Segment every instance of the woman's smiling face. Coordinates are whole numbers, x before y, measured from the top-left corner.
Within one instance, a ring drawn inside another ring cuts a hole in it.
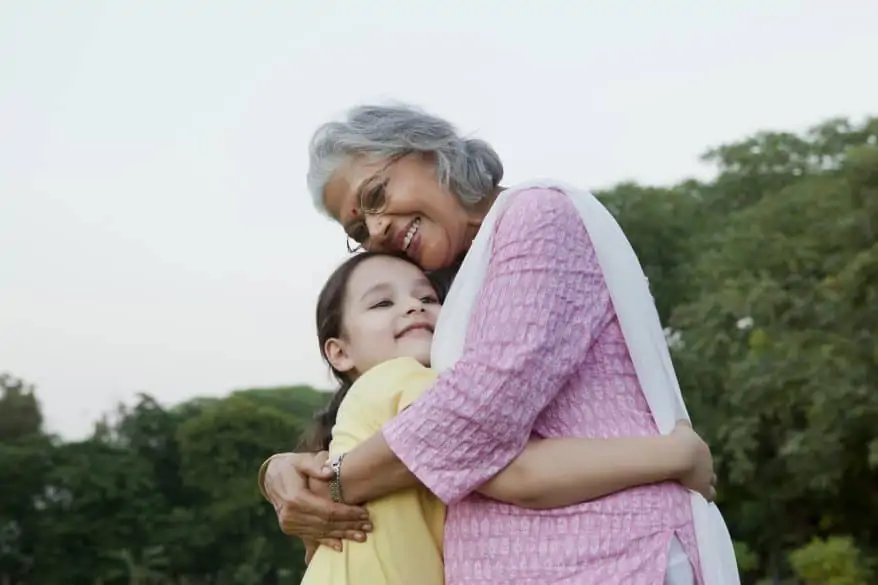
[[[480,218],[462,205],[454,195],[438,182],[433,161],[423,155],[414,154],[395,159],[352,158],[334,173],[324,188],[324,204],[327,210],[345,229],[350,239],[369,251],[390,252],[403,252],[426,270],[434,270],[449,266],[468,248],[477,231]]]

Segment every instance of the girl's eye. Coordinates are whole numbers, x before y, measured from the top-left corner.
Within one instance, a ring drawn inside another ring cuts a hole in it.
[[[389,300],[382,300],[372,305],[370,308],[374,309],[379,308],[387,308],[392,306],[394,304]]]
[[[422,303],[429,304],[438,304],[439,302],[438,298],[434,296],[430,295],[432,296],[427,296],[420,299]]]

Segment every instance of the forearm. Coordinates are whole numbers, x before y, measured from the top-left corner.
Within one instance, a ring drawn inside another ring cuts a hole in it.
[[[598,439],[568,438],[531,441],[523,453],[501,472],[477,490],[484,495],[522,507],[540,509],[563,507],[595,499],[633,487],[675,479],[684,471],[686,459],[667,436],[657,437]]]
[[[345,455],[340,470],[342,496],[346,504],[358,505],[406,488],[418,485],[418,480],[390,448],[383,435],[380,431]]]

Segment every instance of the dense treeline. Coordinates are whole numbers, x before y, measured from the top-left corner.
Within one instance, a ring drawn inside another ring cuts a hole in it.
[[[871,335],[878,330],[878,118],[855,124],[833,119],[804,134],[765,133],[709,151],[705,157],[719,171],[711,182],[688,181],[667,189],[624,184],[600,194],[630,235],[650,278],[685,393],[698,429],[713,445],[720,476],[720,502],[738,544],[739,562],[746,582],[851,585],[874,583],[878,577],[878,348]],[[270,507],[263,503],[255,487],[255,471],[264,456],[291,443],[326,396],[306,387],[247,390],[219,399],[197,399],[175,406],[162,405],[146,395],[106,416],[87,440],[69,443],[45,433],[36,394],[25,382],[6,374],[0,380],[0,585],[236,585],[297,583],[303,570],[301,545],[279,533]]]

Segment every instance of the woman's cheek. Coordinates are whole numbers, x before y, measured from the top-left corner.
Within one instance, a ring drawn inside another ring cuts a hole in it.
[[[434,270],[443,268],[445,256],[442,252],[443,247],[442,243],[435,238],[423,238],[417,260],[423,269],[428,270]]]

